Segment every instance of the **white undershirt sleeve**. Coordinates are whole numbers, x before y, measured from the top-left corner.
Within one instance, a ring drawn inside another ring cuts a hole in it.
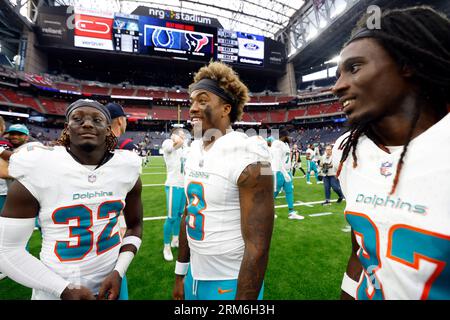
[[[35,226],[35,218],[23,219],[5,218],[0,216],[0,271],[16,282],[31,288],[45,291],[55,296],[59,297],[70,282],[64,279],[44,265],[41,261],[26,251],[26,246]]]

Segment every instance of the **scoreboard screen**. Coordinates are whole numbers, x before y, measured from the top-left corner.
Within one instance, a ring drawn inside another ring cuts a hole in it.
[[[264,51],[265,49],[263,36],[247,33],[222,29],[218,29],[217,36],[217,59],[229,63],[235,63],[243,65],[250,65],[264,67]]]
[[[283,43],[255,34],[223,29],[219,23],[214,25],[201,22],[182,20],[173,15],[155,16],[136,14],[115,13],[107,10],[101,11],[91,9],[76,7],[73,22],[73,29],[67,23],[72,16],[68,16],[66,7],[61,8],[47,8],[39,13],[38,26],[38,35],[40,44],[59,47],[73,47],[140,55],[157,58],[162,57],[204,63],[213,60],[219,60],[237,67],[282,72],[286,64],[286,49]]]
[[[146,16],[140,16],[139,25],[141,34],[140,41],[140,53],[152,55],[193,60],[209,61],[214,55],[215,28],[168,21]]]
[[[131,15],[120,13],[116,13],[114,18],[113,29],[114,50],[119,52],[138,53],[139,51],[139,16],[135,15]]]

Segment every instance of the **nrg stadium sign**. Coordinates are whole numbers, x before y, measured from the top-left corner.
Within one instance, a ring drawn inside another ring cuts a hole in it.
[[[204,24],[211,25],[212,23],[211,19],[209,18],[203,17],[198,15],[192,14],[181,13],[170,10],[155,9],[149,8],[148,14],[154,17],[158,17],[159,19],[174,20],[181,20],[187,22],[191,22]]]
[[[134,14],[154,17],[158,18],[162,20],[173,20],[196,24],[198,24],[216,27],[222,27],[219,21],[215,18],[211,18],[198,15],[194,14],[182,13],[171,10],[166,10],[141,6],[140,5],[137,9],[131,13]]]

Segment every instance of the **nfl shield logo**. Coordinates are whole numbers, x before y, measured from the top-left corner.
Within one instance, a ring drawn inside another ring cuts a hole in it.
[[[96,180],[96,175],[93,173],[92,173],[88,175],[88,180],[90,183],[94,183]]]
[[[380,170],[380,174],[386,177],[392,175],[392,172],[390,172],[390,168],[391,170],[393,164],[390,162],[383,162],[381,165]]]

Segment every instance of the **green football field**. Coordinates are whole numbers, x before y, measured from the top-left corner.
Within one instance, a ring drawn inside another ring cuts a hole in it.
[[[264,299],[277,300],[334,299],[339,299],[341,281],[351,249],[350,235],[343,214],[345,202],[324,207],[320,204],[324,199],[323,184],[317,184],[313,175],[311,179],[313,185],[307,185],[301,172],[297,172],[294,182],[294,197],[297,212],[305,216],[305,220],[288,220],[284,192],[275,201],[278,218],[275,220],[268,267],[266,274]],[[173,249],[174,261],[166,262],[163,257],[163,226],[166,208],[164,191],[165,167],[162,157],[152,157],[149,165],[143,169],[142,179],[143,185],[142,199],[144,207],[144,218],[158,218],[144,221],[143,243],[139,252],[128,270],[127,274],[130,299],[149,300],[171,299],[174,276],[174,267],[178,249]],[[8,279],[0,280],[0,299],[29,299],[32,291]],[[40,233],[35,231],[30,242],[30,252],[37,257],[40,249]],[[332,199],[337,199],[336,193],[332,192]],[[304,158],[302,164],[306,164]]]

